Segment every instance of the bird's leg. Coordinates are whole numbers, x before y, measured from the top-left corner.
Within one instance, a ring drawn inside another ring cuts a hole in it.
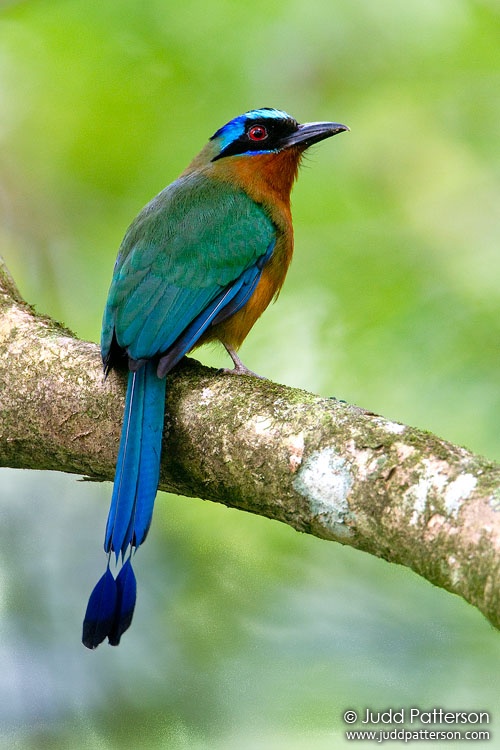
[[[234,368],[223,368],[219,371],[226,374],[243,375],[249,375],[261,379],[265,379],[264,377],[257,374],[245,366],[237,354],[233,347],[226,343],[222,342],[225,348],[232,360],[234,364]]]

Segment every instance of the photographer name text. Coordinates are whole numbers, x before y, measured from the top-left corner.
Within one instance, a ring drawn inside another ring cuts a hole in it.
[[[422,710],[418,708],[402,708],[398,709],[389,709],[385,711],[374,711],[368,708],[361,720],[361,724],[403,724],[407,723],[412,724],[416,723],[425,724],[490,724],[490,716],[488,712],[484,711],[479,712],[469,711],[450,711],[440,708],[435,708],[427,710]],[[348,719],[346,723],[352,723]]]

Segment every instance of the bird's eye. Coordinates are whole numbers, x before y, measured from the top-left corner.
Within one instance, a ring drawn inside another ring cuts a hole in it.
[[[253,125],[248,131],[248,137],[253,141],[262,141],[266,139],[268,135],[267,131],[265,127],[261,125]]]

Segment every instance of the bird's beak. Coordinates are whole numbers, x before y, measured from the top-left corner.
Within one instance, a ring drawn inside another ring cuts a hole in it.
[[[287,148],[295,146],[299,146],[304,149],[315,143],[344,131],[350,131],[347,126],[339,123],[329,122],[312,122],[299,125],[298,130],[292,134],[283,139],[282,148]]]

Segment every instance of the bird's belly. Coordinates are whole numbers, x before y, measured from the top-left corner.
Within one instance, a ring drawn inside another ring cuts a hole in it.
[[[252,296],[242,308],[229,318],[209,328],[197,345],[217,339],[233,348],[238,349],[254,324],[270,303],[278,294],[284,281],[292,252],[286,253],[279,252],[281,248],[277,250],[263,270],[261,277]]]
[[[243,341],[256,321],[268,306],[278,290],[274,281],[269,274],[266,274],[265,268],[255,290],[249,301],[237,312],[226,320],[215,326],[211,329],[211,340],[215,338],[237,349]]]

